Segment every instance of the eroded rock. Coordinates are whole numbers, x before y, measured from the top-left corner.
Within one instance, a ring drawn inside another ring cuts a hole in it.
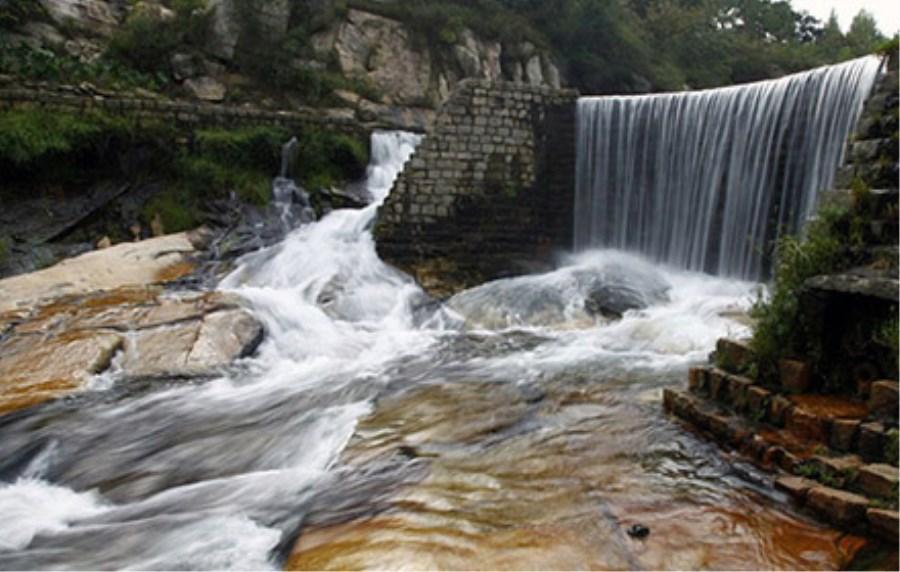
[[[263,327],[253,316],[241,308],[236,297],[218,292],[192,293],[179,296],[166,296],[160,288],[129,288],[59,298],[30,311],[6,312],[0,316],[0,413],[33,405],[84,389],[92,375],[108,370],[115,352],[123,351],[118,377],[124,380],[170,378],[209,378],[224,373],[234,361],[252,353],[263,339]]]

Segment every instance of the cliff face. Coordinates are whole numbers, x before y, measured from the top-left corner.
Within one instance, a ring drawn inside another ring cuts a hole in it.
[[[375,114],[384,113],[384,107],[434,109],[445,101],[456,84],[466,78],[505,80],[538,86],[559,87],[563,80],[559,69],[550,56],[528,41],[508,42],[480,37],[472,29],[457,26],[452,34],[430,39],[407,23],[330,0],[296,2],[289,0],[209,0],[190,3],[168,0],[39,0],[40,8],[33,21],[24,22],[6,35],[10,44],[57,52],[89,62],[104,57],[117,36],[137,19],[160,23],[173,22],[187,13],[205,18],[204,37],[193,45],[177,45],[162,60],[161,69],[151,70],[165,79],[165,89],[175,95],[211,101],[246,101],[283,107],[293,102],[304,103],[305,81],[326,76],[340,78],[329,84],[332,105],[369,109]],[[246,63],[255,59],[270,66],[273,58],[278,60],[276,73],[289,79],[279,84],[276,96],[248,97],[260,83],[259,77],[247,78]],[[137,40],[152,43],[157,40],[137,34]],[[291,99],[292,90],[300,95]]]

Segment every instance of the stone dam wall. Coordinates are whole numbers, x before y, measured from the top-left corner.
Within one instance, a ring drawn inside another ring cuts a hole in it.
[[[416,277],[425,289],[440,297],[489,280],[550,268],[555,254],[571,247],[574,196],[576,91],[481,80],[464,80],[439,112],[435,124],[396,181],[393,191],[381,209],[374,233],[381,258]]]

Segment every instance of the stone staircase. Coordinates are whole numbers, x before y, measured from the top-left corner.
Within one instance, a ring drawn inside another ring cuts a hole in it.
[[[860,394],[852,397],[803,392],[809,385],[809,367],[801,362],[783,359],[779,387],[764,387],[745,375],[754,360],[746,341],[723,339],[718,341],[714,365],[690,369],[688,390],[667,389],[664,393],[664,408],[693,429],[710,436],[725,447],[732,449],[764,469],[777,472],[775,484],[819,517],[841,528],[875,535],[896,542],[898,533],[898,491],[897,440],[898,382],[881,379],[870,384],[867,399]]]

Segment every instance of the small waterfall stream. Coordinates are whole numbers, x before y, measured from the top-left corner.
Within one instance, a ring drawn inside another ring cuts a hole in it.
[[[575,237],[576,251],[598,246],[632,250],[678,267],[752,280],[766,277],[766,246],[783,233],[797,233],[814,210],[818,191],[830,189],[848,139],[882,65],[879,57],[871,56],[770,81],[703,91],[641,96],[581,98],[578,103],[578,141]]]

